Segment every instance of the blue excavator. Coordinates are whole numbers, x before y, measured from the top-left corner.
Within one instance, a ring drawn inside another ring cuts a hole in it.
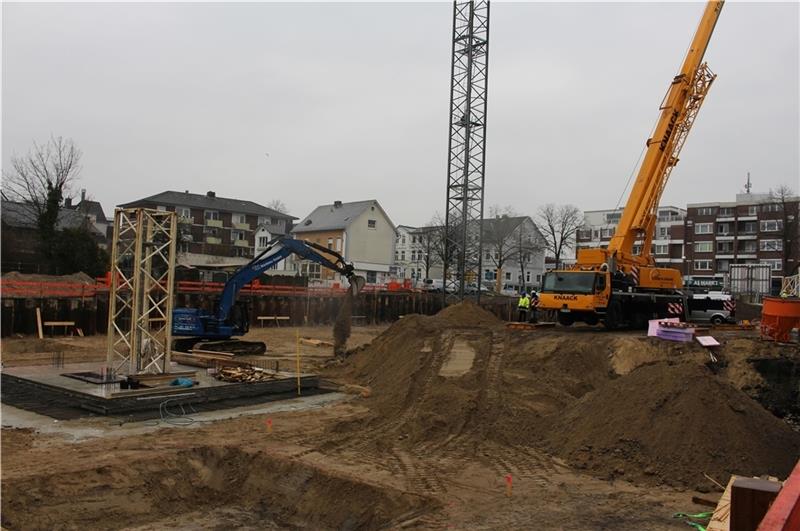
[[[195,348],[206,350],[232,352],[236,354],[263,354],[266,350],[266,345],[262,342],[245,341],[231,338],[246,334],[249,329],[249,314],[247,306],[236,301],[238,293],[244,286],[275,265],[292,255],[317,263],[346,277],[350,285],[350,295],[357,295],[366,283],[363,277],[355,275],[353,265],[347,262],[339,253],[312,242],[283,236],[270,241],[266,249],[253,258],[249,263],[235,272],[226,283],[215,311],[211,312],[200,308],[174,308],[172,322],[173,350],[185,352]]]

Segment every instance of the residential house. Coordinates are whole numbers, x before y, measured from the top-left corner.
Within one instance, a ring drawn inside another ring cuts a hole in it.
[[[485,285],[491,285],[493,290],[508,293],[517,293],[523,289],[540,288],[545,266],[545,255],[546,247],[544,238],[536,225],[529,216],[502,216],[482,220],[482,247],[484,255],[482,259],[483,274],[482,279]]]
[[[656,265],[660,267],[670,267],[682,270],[684,259],[684,221],[687,213],[685,209],[672,206],[659,207],[651,252],[655,260]],[[578,230],[576,237],[576,255],[579,248],[606,248],[614,234],[622,214],[623,208],[616,209],[584,211],[584,222],[582,228]],[[638,240],[633,248],[634,254],[640,254],[642,242]]]
[[[414,227],[406,225],[398,225],[397,230],[394,258],[398,278],[411,280],[414,286],[420,285],[423,279],[442,279],[443,269],[441,262],[438,258],[434,248],[441,243],[434,240],[441,235],[441,231],[436,227]]]
[[[311,241],[343,255],[346,261],[353,263],[357,274],[364,276],[368,283],[386,283],[391,277],[396,229],[387,214],[376,200],[368,200],[346,203],[339,201],[317,207],[294,227],[292,233],[297,238]],[[301,273],[306,274],[312,279],[327,282],[343,282],[339,275],[317,264],[303,261],[293,264]]]
[[[41,254],[41,244],[38,227],[36,211],[32,204],[3,200],[0,206],[0,218],[2,222],[2,271],[19,271],[24,273],[63,274],[63,271],[49,270]],[[55,230],[86,228],[100,245],[106,242],[105,235],[96,228],[91,219],[82,213],[71,208],[60,208]]]
[[[176,212],[180,239],[178,245],[179,263],[196,266],[226,264],[233,265],[243,265],[264,249],[269,241],[278,236],[287,234],[291,229],[292,222],[296,217],[285,214],[248,200],[219,197],[212,190],[203,195],[187,192],[167,191],[120,205],[123,208],[143,207]],[[267,273],[286,270],[286,263],[281,263]]]
[[[81,201],[73,206],[71,197],[64,200],[64,209],[71,209],[80,213],[90,221],[100,234],[104,235],[104,239],[97,244],[102,248],[108,250],[112,236],[113,226],[113,220],[107,219],[104,212],[101,204],[97,201],[86,199],[86,189],[81,189]]]
[[[800,263],[800,246],[798,224],[800,213],[800,197],[795,196],[779,200],[767,194],[745,193],[736,195],[736,200],[731,202],[718,202],[688,204],[685,227],[686,237],[686,261],[684,273],[689,279],[699,281],[722,280],[732,264],[767,263],[771,266],[774,286],[778,286],[783,276],[793,274]]]

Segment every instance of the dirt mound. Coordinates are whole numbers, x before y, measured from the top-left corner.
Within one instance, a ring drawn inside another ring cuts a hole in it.
[[[543,437],[549,449],[565,458],[574,465],[605,477],[617,477],[655,483],[664,482],[675,485],[704,486],[703,472],[723,481],[731,474],[756,475],[769,474],[785,478],[800,455],[800,435],[744,394],[697,365],[660,362],[638,368],[625,377],[616,379],[580,400],[552,419]]]
[[[47,282],[70,283],[95,284],[95,279],[82,272],[66,275],[25,274],[15,271],[6,273],[2,276],[3,280],[10,281],[33,282]]]
[[[465,301],[458,304],[452,305],[445,308],[435,315],[436,320],[443,324],[448,324],[454,327],[486,327],[499,326],[503,322],[486,310],[469,301]]]
[[[558,455],[578,467],[605,478],[619,477],[649,484],[668,483],[687,487],[705,486],[704,472],[724,481],[730,473],[785,476],[800,453],[800,435],[753,400],[725,376],[729,371],[721,362],[714,367],[716,374],[706,367],[710,359],[707,350],[693,343],[675,343],[629,334],[598,333],[592,330],[540,330],[531,333],[507,331],[495,317],[472,304],[459,304],[432,316],[410,315],[398,321],[370,343],[355,350],[343,364],[330,369],[326,377],[371,388],[363,403],[370,409],[365,416],[342,422],[334,430],[337,435],[319,448],[324,452],[347,450],[387,455],[393,451],[458,455],[493,461],[500,452],[522,455]],[[730,354],[721,346],[717,355],[737,364],[737,374],[746,372],[746,344],[732,341]]]

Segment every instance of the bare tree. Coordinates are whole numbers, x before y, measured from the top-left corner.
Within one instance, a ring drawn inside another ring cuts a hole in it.
[[[5,174],[5,196],[12,200],[30,204],[36,219],[31,221],[36,222],[42,241],[47,249],[55,235],[59,212],[65,194],[80,172],[80,162],[82,154],[71,139],[65,139],[59,136],[50,138],[45,144],[39,144],[34,141],[32,149],[24,156],[11,156],[11,170]]]
[[[520,277],[523,290],[527,291],[527,283],[525,279],[526,266],[532,263],[534,256],[543,251],[545,246],[534,224],[533,230],[529,231],[518,230],[515,236],[514,247],[514,257],[518,262],[520,269]]]
[[[284,214],[288,213],[288,209],[285,203],[281,200],[276,198],[269,202],[266,206],[271,209]]]
[[[433,219],[425,226],[418,229],[414,232],[420,245],[421,256],[420,261],[424,268],[425,272],[424,278],[430,278],[430,271],[435,264],[439,263],[438,257],[435,248],[437,244],[437,240],[440,236],[441,232],[441,228],[435,225]]]
[[[484,258],[488,264],[492,264],[496,270],[495,285],[495,292],[501,292],[504,265],[517,254],[516,241],[516,234],[521,232],[519,228],[523,219],[516,215],[511,207],[502,208],[494,204],[489,210],[492,218],[484,220],[483,233],[483,244]]]
[[[770,190],[770,197],[768,202],[776,205],[780,212],[779,219],[783,222],[779,232],[782,243],[782,269],[785,276],[794,275],[800,267],[800,260],[795,259],[795,254],[799,254],[800,246],[800,206],[793,190],[787,185],[783,184],[774,189]],[[794,259],[794,265],[790,266],[789,262]]]
[[[540,208],[536,218],[536,223],[545,240],[546,249],[554,256],[556,269],[560,266],[562,252],[573,247],[575,235],[583,223],[583,217],[581,211],[573,205],[556,205],[551,203]]]
[[[447,270],[452,272],[452,267],[454,263],[455,256],[449,248],[447,243],[448,237],[448,230],[444,218],[438,213],[436,213],[429,224],[432,232],[432,240],[431,244],[433,253],[434,260],[439,263]],[[456,231],[451,228],[450,231]]]

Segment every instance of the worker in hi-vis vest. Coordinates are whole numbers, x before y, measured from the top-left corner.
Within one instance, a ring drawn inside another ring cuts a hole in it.
[[[526,292],[523,291],[518,301],[518,322],[526,322],[527,317],[527,313],[530,306],[530,300]]]

